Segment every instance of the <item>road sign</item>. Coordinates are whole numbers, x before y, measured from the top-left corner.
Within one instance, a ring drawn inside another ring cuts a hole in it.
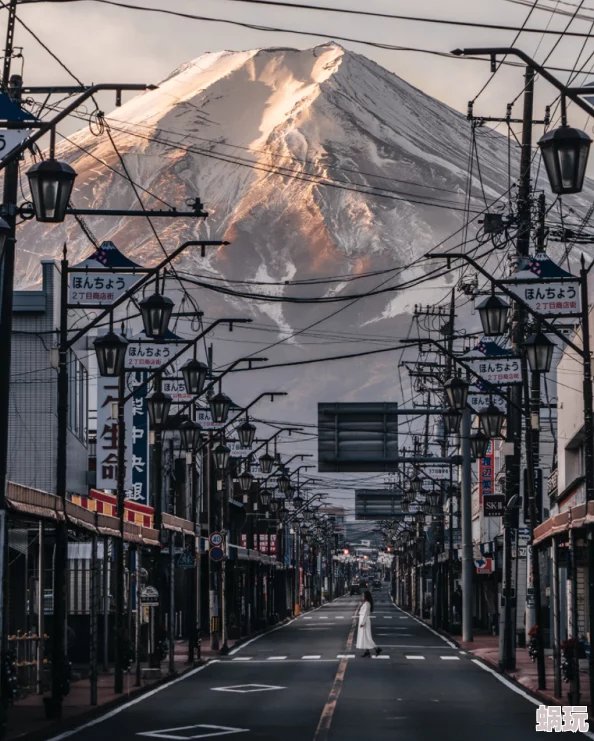
[[[520,545],[527,545],[530,539],[530,527],[519,527],[518,530],[518,539]]]
[[[184,569],[190,569],[195,567],[196,563],[195,559],[195,555],[191,549],[186,549],[179,557],[177,563],[177,567]]]
[[[30,136],[32,129],[27,128],[27,123],[36,120],[35,116],[29,112],[22,109],[11,100],[9,96],[4,93],[0,93],[0,158],[4,158],[13,150],[23,142]],[[3,129],[1,121],[23,121],[23,129]]]
[[[211,546],[215,547],[219,547],[222,545],[223,541],[223,537],[221,533],[219,532],[214,532],[210,535],[209,539]]]
[[[215,562],[219,562],[225,559],[225,551],[220,547],[212,547],[209,551],[209,555],[211,560]]]
[[[159,593],[157,589],[151,586],[147,586],[142,590],[141,595],[141,601],[144,606],[155,607],[159,605]]]
[[[479,559],[475,559],[474,563],[476,568],[477,574],[492,574],[494,567],[493,558],[481,558]]]

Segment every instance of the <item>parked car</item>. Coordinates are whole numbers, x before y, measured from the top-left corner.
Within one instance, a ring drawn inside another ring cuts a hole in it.
[[[381,582],[379,579],[375,579],[372,584],[372,590],[375,591],[381,590]]]
[[[359,595],[361,592],[361,586],[359,582],[352,582],[350,588],[350,594],[351,596],[355,595]]]

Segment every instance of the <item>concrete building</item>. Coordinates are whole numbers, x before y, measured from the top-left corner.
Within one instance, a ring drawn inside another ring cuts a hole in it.
[[[60,311],[60,278],[59,265],[53,261],[42,261],[42,284],[40,290],[15,291],[13,302],[13,328],[11,362],[10,432],[9,440],[8,480],[55,494],[56,484],[57,424],[57,370],[53,365],[52,348],[57,347]],[[69,353],[68,484],[68,492],[83,494],[87,493],[88,445],[88,352],[83,340]]]

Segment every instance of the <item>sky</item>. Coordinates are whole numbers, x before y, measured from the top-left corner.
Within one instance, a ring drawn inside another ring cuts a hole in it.
[[[158,83],[180,65],[208,51],[237,50],[268,46],[308,47],[341,37],[448,52],[457,47],[506,46],[514,42],[515,32],[345,15],[332,12],[269,7],[231,0],[137,0],[137,5],[308,32],[315,31],[318,36],[254,30],[217,22],[198,21],[114,7],[91,0],[42,2],[36,0],[18,9],[21,18],[83,82],[135,82]],[[489,63],[452,59],[417,53],[379,49],[344,40],[343,46],[366,56],[459,111],[466,112],[467,101],[475,97],[490,76]],[[367,0],[365,4],[351,0],[312,0],[308,3],[339,9],[353,9],[514,26],[521,26],[531,8],[508,0]],[[73,80],[21,26],[17,30],[15,45],[24,47],[24,78],[26,84],[69,84]],[[522,90],[522,69],[503,68],[477,100],[476,115],[504,116],[506,107]],[[516,45],[543,63],[558,37],[523,32]],[[546,63],[550,65],[573,68],[584,41],[579,38],[563,38]],[[526,27],[564,29],[570,19],[535,8]],[[541,116],[545,104],[555,99],[555,91],[547,82],[537,84],[536,110]],[[580,0],[538,0],[539,5],[573,11]],[[588,32],[593,22],[576,19],[571,24],[571,31]],[[586,124],[584,112],[576,112],[569,122],[584,128]],[[594,38],[587,43],[580,60],[585,61],[594,48]],[[594,4],[594,0],[581,0],[583,11]],[[108,112],[114,101],[106,99],[102,103]],[[594,69],[594,60],[590,60],[585,70]],[[12,71],[21,71],[19,60]],[[514,112],[520,116],[520,102]]]

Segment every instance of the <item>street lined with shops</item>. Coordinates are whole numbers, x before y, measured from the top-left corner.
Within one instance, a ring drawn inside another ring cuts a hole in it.
[[[355,741],[362,738],[423,740],[438,735],[440,739],[462,741],[480,736],[488,741],[517,741],[535,738],[535,700],[522,696],[522,690],[505,685],[471,655],[392,604],[386,587],[377,598],[374,613],[374,639],[385,651],[376,659],[364,659],[354,645],[356,615],[361,601],[355,597],[341,597],[233,649],[229,656],[216,659],[173,682],[76,729],[71,737],[93,741],[103,739],[159,738],[174,741],[240,735],[245,738],[264,739]],[[340,667],[346,666],[336,692]]]

